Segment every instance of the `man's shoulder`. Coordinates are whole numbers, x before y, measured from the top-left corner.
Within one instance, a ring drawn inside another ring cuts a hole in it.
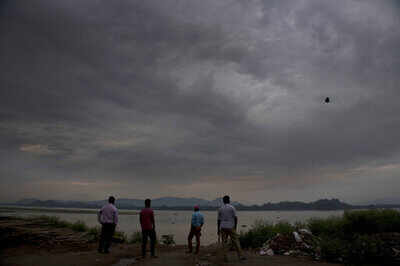
[[[108,203],[104,205],[103,205],[101,209],[102,210],[104,210],[110,208],[110,205],[112,205]]]
[[[228,203],[230,204],[226,204],[227,207],[231,209],[235,209],[235,208],[232,204]]]
[[[141,214],[142,213],[148,214],[153,213],[153,209],[149,208],[144,208],[141,210]]]
[[[233,208],[234,210],[234,206],[228,203],[229,204],[223,204],[220,208],[220,210],[231,209]]]

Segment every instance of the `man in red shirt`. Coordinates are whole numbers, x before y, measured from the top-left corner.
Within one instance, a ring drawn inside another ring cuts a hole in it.
[[[140,222],[142,230],[142,257],[145,258],[146,254],[146,250],[147,240],[148,236],[150,239],[150,243],[151,257],[156,258],[155,251],[155,245],[156,237],[155,226],[154,213],[152,209],[150,208],[151,204],[151,200],[146,198],[145,203],[145,208],[141,210],[140,215]]]

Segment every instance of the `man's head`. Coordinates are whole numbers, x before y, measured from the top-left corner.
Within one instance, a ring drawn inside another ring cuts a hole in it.
[[[115,198],[112,196],[110,196],[108,200],[109,203],[114,204],[115,202]]]
[[[151,200],[150,199],[146,199],[145,202],[145,207],[148,208],[151,206]]]
[[[223,203],[226,204],[230,203],[230,197],[227,195],[226,194],[223,198]]]
[[[194,206],[194,211],[197,212],[195,211],[199,211],[199,206],[197,205]]]

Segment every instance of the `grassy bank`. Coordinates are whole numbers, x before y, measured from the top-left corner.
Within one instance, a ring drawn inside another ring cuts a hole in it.
[[[349,264],[363,264],[388,265],[395,263],[393,259],[393,254],[400,244],[400,212],[395,210],[363,210],[359,211],[346,211],[341,217],[319,218],[311,219],[304,223],[292,224],[283,222],[276,224],[260,221],[254,224],[250,230],[240,234],[240,241],[243,248],[258,248],[278,234],[290,236],[296,231],[302,228],[310,230],[314,236],[315,241],[313,249],[317,249],[323,259],[330,261],[343,261]]]
[[[90,227],[86,225],[83,221],[79,220],[73,223],[63,220],[56,216],[52,216],[42,215],[43,216],[34,217],[30,218],[31,221],[39,223],[43,225],[59,228],[68,228],[76,232],[81,232],[86,234],[90,241],[98,241],[101,233],[101,226]],[[129,235],[124,232],[120,231],[115,231],[113,238],[114,243],[115,242],[133,244],[141,243],[142,239],[142,234],[140,231],[136,231]],[[175,244],[174,237],[173,235],[163,235],[160,242],[165,245],[170,245]]]
[[[83,221],[79,220],[73,223],[66,221],[62,220],[56,216],[51,216],[44,215],[36,217],[30,218],[33,222],[37,222],[43,225],[60,228],[68,228],[76,232],[86,233],[86,236],[92,241],[98,241],[100,236],[101,230],[101,226],[90,227],[86,225]],[[120,231],[116,231],[113,236],[113,240],[121,243],[128,242],[128,237],[125,233]]]

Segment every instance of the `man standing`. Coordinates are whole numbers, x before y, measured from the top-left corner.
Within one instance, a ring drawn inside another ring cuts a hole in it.
[[[236,249],[240,261],[241,260],[245,260],[246,258],[242,256],[242,253],[238,239],[237,233],[236,232],[238,219],[237,219],[235,207],[230,204],[230,197],[226,195],[223,198],[223,205],[218,211],[218,226],[217,230],[218,234],[222,236],[222,241],[224,256],[225,260],[227,260],[227,256],[226,254],[229,248],[228,241],[227,242],[229,236],[233,245]]]
[[[102,227],[100,240],[98,249],[99,253],[109,253],[109,248],[111,245],[112,237],[115,231],[116,226],[118,222],[118,212],[116,207],[114,206],[115,202],[115,198],[111,195],[108,200],[108,204],[104,205],[101,209],[98,214],[98,220]]]
[[[194,207],[194,212],[192,215],[190,232],[188,238],[188,249],[189,249],[187,253],[192,253],[192,240],[195,235],[196,238],[196,249],[195,254],[199,254],[200,243],[201,229],[204,223],[204,218],[202,214],[200,213],[198,204]]]
[[[142,257],[145,258],[146,256],[146,251],[147,239],[149,236],[150,240],[150,244],[151,256],[152,258],[156,258],[155,251],[155,243],[156,239],[155,226],[154,213],[152,209],[150,208],[151,204],[151,200],[146,198],[145,203],[145,208],[141,210],[140,215],[140,222],[142,230]]]

